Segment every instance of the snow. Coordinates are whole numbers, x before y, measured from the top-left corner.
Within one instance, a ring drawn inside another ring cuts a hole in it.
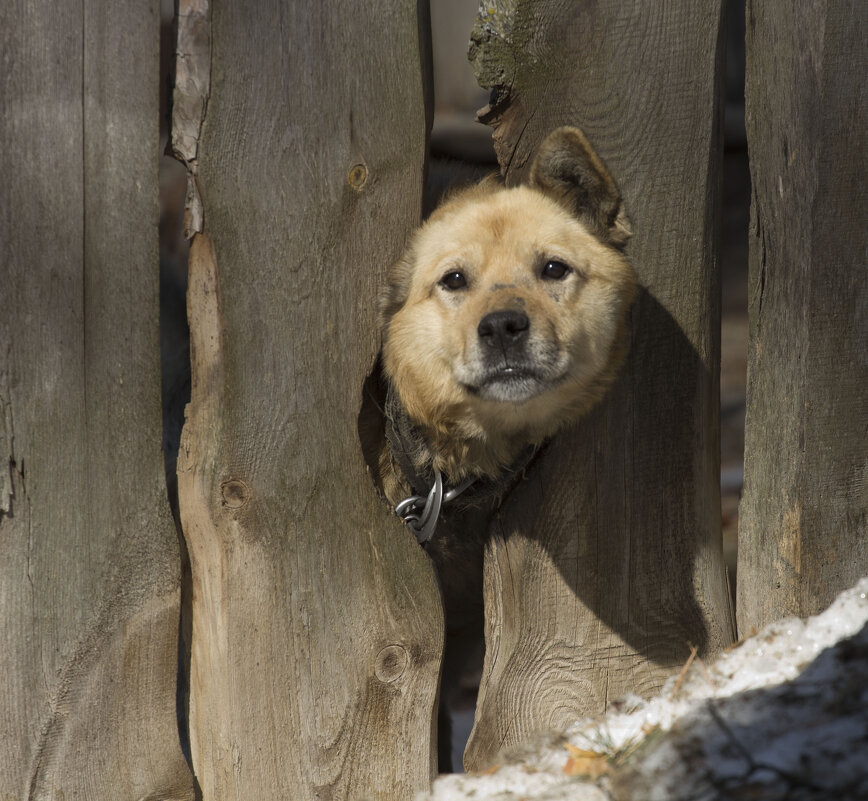
[[[750,798],[795,801],[868,800],[868,584],[867,577],[837,599],[824,613],[803,621],[793,618],[774,623],[706,666],[697,658],[667,682],[660,695],[647,701],[632,696],[601,720],[581,720],[565,731],[542,737],[486,775],[448,775],[437,778],[430,793],[417,795],[417,801],[532,801],[675,801]]]

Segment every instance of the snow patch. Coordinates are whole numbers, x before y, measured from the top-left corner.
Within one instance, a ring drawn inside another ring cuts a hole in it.
[[[437,778],[430,793],[418,795],[416,801],[532,801],[672,801],[742,797],[804,801],[868,799],[868,581],[867,577],[839,596],[826,611],[805,621],[794,618],[776,622],[719,657],[707,667],[697,659],[666,684],[660,695],[647,701],[630,696],[601,720],[581,720],[563,732],[543,737],[504,757],[505,763],[486,774],[448,775]]]

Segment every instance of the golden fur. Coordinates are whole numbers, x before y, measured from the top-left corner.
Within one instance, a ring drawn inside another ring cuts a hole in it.
[[[413,236],[403,258],[392,268],[381,305],[383,320],[383,363],[385,374],[410,419],[419,427],[430,449],[431,460],[453,485],[469,475],[496,476],[529,445],[542,442],[586,413],[601,398],[617,373],[625,351],[627,314],[635,293],[635,274],[621,249],[629,234],[619,194],[607,171],[577,128],[556,130],[542,145],[533,166],[530,185],[508,188],[492,179],[450,197]],[[393,503],[401,490],[383,474],[380,483]],[[569,268],[564,276],[546,266],[553,262]],[[454,289],[444,283],[450,280],[465,284]],[[380,467],[388,471],[392,461],[386,457]]]

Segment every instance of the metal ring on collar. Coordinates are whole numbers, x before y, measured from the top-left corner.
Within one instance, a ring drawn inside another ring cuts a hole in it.
[[[434,467],[434,482],[427,496],[413,495],[401,501],[395,508],[395,512],[413,531],[419,543],[423,544],[429,542],[435,532],[441,509],[443,504],[451,502],[472,485],[477,479],[473,476],[466,479],[459,485],[444,493],[442,475],[439,469]]]
[[[420,544],[427,543],[432,537],[436,528],[444,498],[442,474],[439,470],[435,468],[435,479],[426,499],[422,496],[412,496],[400,502],[395,509],[396,514],[403,519],[412,530]]]

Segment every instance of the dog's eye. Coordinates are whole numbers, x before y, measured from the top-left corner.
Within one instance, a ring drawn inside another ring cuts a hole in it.
[[[440,283],[443,287],[449,290],[458,290],[467,286],[467,281],[465,275],[459,271],[453,271],[448,273],[447,273],[441,278]]]
[[[563,279],[571,270],[567,265],[559,261],[553,260],[549,260],[544,266],[541,273],[541,277],[545,279],[556,280]]]

